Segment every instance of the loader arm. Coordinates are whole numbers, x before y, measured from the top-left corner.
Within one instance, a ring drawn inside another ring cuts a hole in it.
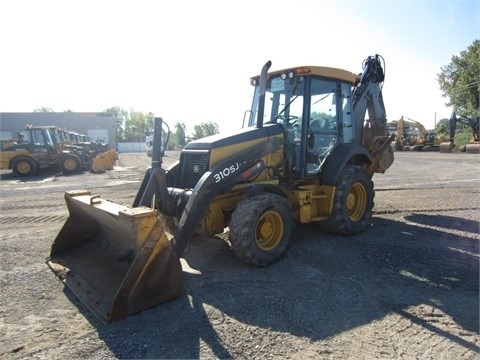
[[[263,157],[277,150],[283,143],[283,139],[279,137],[273,137],[246,151],[219,163],[202,176],[191,193],[181,215],[178,227],[175,232],[172,243],[177,256],[181,257],[198,224],[209,204],[218,193],[228,191],[237,183],[237,179],[247,170],[257,165]],[[154,118],[154,136],[152,152],[152,165],[147,172],[133,204],[133,208],[141,206],[151,207],[153,198],[157,195],[161,198],[162,207],[169,208],[174,202],[170,194],[176,189],[167,188],[166,170],[161,167],[161,126],[164,121],[160,118]],[[218,176],[225,169],[236,169],[228,176]]]
[[[163,119],[155,117],[154,120],[154,130],[152,150],[152,158],[151,167],[147,170],[142,183],[133,202],[133,207],[143,206],[152,207],[152,201],[159,186],[157,182],[158,180],[158,170],[161,170],[163,152],[162,154],[162,124],[164,124]]]

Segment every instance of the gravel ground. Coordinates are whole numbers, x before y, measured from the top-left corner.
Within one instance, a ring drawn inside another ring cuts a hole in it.
[[[233,255],[226,241],[226,235],[208,238],[194,237],[182,263],[184,275],[184,294],[177,299],[110,324],[102,323],[87,310],[53,274],[45,263],[52,243],[68,216],[63,197],[64,191],[85,188],[119,204],[131,205],[150,159],[144,154],[120,154],[116,168],[103,174],[86,173],[67,177],[47,172],[36,177],[20,179],[3,170],[0,180],[0,219],[2,226],[0,246],[0,358],[5,359],[58,359],[71,358],[108,359],[116,358],[239,359],[478,359],[480,342],[479,329],[479,260],[480,156],[473,154],[451,154],[404,152],[396,154],[395,164],[386,173],[374,175],[376,194],[372,225],[359,235],[346,237],[329,235],[312,225],[298,227],[285,258],[270,267],[259,269],[246,266]],[[171,152],[164,159],[167,164],[175,160],[178,154]]]

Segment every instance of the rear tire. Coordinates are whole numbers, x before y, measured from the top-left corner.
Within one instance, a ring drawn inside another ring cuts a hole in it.
[[[19,176],[30,176],[36,174],[38,170],[38,166],[36,162],[32,159],[28,157],[20,157],[12,161],[12,169],[15,174]]]
[[[59,169],[65,174],[71,174],[80,172],[82,168],[82,161],[77,155],[73,154],[67,154],[60,157],[59,162]]]
[[[233,213],[229,226],[230,233],[229,237],[232,249],[236,256],[248,264],[259,267],[264,267],[272,264],[278,261],[283,256],[286,251],[294,229],[294,222],[291,207],[285,198],[273,194],[263,193],[254,196],[245,200],[238,205]]]
[[[325,222],[320,223],[321,227],[326,231],[338,234],[349,235],[355,234],[364,230],[370,224],[374,202],[374,196],[373,183],[368,173],[361,167],[348,164],[337,182],[332,214]]]

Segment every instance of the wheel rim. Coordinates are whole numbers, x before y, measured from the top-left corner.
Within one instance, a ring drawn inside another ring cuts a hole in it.
[[[72,171],[76,169],[77,165],[75,159],[71,158],[65,158],[63,162],[64,169],[69,170],[67,171]]]
[[[20,173],[25,175],[30,173],[32,169],[32,168],[31,164],[27,161],[20,161],[16,166],[17,171]]]
[[[266,251],[274,249],[281,241],[284,230],[283,225],[283,221],[281,217],[277,212],[271,211],[267,211],[259,220],[256,227],[256,243],[261,249]]]
[[[367,201],[367,192],[364,186],[360,183],[355,183],[352,187],[347,197],[347,207],[348,215],[351,221],[356,221],[360,220],[363,216],[365,212]]]

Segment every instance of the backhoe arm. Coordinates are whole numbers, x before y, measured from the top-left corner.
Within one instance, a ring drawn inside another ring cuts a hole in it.
[[[384,79],[384,73],[380,59],[384,60],[380,55],[369,56],[364,62],[363,70],[360,81],[353,91],[353,108],[354,130],[355,137],[353,142],[367,149],[372,158],[372,163],[368,165],[367,170],[371,175],[376,172],[383,173],[390,167],[394,160],[393,152],[389,145],[394,140],[394,135],[388,136],[386,113],[382,93],[382,87]],[[368,110],[368,120],[364,125],[365,119],[365,115]]]
[[[374,128],[375,135],[383,136],[387,134],[387,126],[386,113],[382,93],[382,86],[384,79],[384,72],[381,64],[379,55],[367,57],[363,66],[364,70],[359,83],[353,92],[353,113],[355,121],[355,143],[359,144],[363,144],[363,125],[366,113],[368,110],[368,117]]]

